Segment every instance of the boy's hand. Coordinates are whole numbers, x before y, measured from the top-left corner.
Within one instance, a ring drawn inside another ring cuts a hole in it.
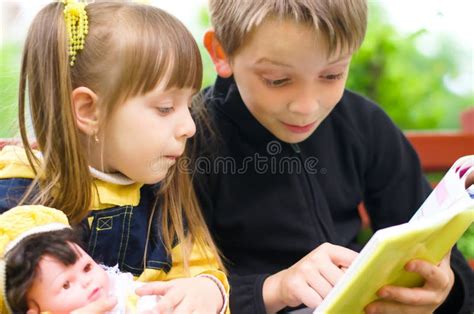
[[[406,264],[407,271],[418,272],[425,280],[423,287],[409,288],[390,286],[385,286],[379,290],[378,295],[384,299],[372,303],[366,307],[366,313],[431,313],[444,302],[453,286],[454,282],[454,274],[450,266],[450,253],[446,255],[438,266],[434,265],[422,260],[413,260]]]
[[[161,297],[156,306],[156,313],[217,313],[221,311],[224,301],[219,287],[211,279],[204,277],[196,277],[194,278],[187,278],[177,279],[165,282],[153,282],[136,289],[136,294],[140,296],[147,295],[159,295]]]
[[[324,243],[311,252],[298,262],[289,268],[284,270],[269,277],[265,281],[263,287],[263,297],[267,313],[273,313],[278,311],[287,306],[293,307],[302,304],[312,308],[316,308],[342,276],[347,268],[352,262],[358,254],[351,250],[340,246]]]

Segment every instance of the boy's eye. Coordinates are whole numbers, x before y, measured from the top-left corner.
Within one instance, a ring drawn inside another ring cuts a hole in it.
[[[67,281],[63,284],[63,289],[69,289],[70,287],[70,283],[71,282]]]
[[[172,112],[174,108],[172,107],[160,107],[162,108],[157,108],[160,113],[163,114],[168,114]]]
[[[89,272],[91,270],[92,266],[89,262],[86,266],[85,264],[84,271],[85,272]]]
[[[275,80],[271,80],[267,79],[264,78],[264,81],[267,86],[272,87],[280,87],[286,84],[290,81],[288,78],[279,79]]]
[[[344,73],[343,72],[341,73],[335,74],[331,74],[323,76],[324,79],[331,80],[338,80],[343,78],[344,77]]]

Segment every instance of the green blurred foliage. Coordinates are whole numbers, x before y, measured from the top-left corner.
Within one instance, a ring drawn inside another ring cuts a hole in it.
[[[383,10],[375,3],[371,3],[368,28],[365,40],[360,50],[354,55],[348,80],[347,87],[361,93],[379,103],[401,129],[422,129],[459,128],[459,113],[470,105],[474,105],[474,93],[471,88],[470,95],[458,95],[448,89],[445,83],[446,79],[450,78],[454,79],[459,75],[462,67],[459,62],[462,52],[455,49],[456,45],[447,37],[440,36],[431,54],[427,55],[419,51],[418,44],[427,31],[423,30],[405,36],[401,35],[394,26],[389,23]]]
[[[474,224],[471,224],[470,228],[466,231],[462,238],[457,242],[458,249],[469,259],[474,259]]]
[[[216,78],[216,72],[214,71],[214,67],[211,59],[210,59],[209,55],[203,45],[202,40],[198,39],[198,43],[201,53],[203,61],[203,87],[209,86],[213,84]],[[202,7],[199,12],[198,20],[201,27],[200,32],[202,35],[205,30],[209,28],[211,24],[208,12],[207,7]]]
[[[17,106],[18,84],[19,79],[21,47],[16,44],[10,44],[8,45],[3,45],[0,49],[0,138],[11,137],[18,133],[16,131]]]

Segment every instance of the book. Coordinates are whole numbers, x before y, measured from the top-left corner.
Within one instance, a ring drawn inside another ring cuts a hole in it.
[[[408,287],[422,286],[424,280],[419,274],[404,271],[404,265],[412,259],[422,259],[437,265],[474,221],[474,185],[466,188],[466,179],[474,170],[474,155],[460,158],[454,164],[411,219],[407,223],[378,230],[367,243],[341,279],[333,288],[320,305],[315,309],[313,313],[363,313],[363,309],[370,303],[378,299],[376,292],[385,285],[392,285]]]

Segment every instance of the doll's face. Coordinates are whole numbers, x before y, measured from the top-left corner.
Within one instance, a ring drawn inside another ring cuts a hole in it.
[[[85,252],[77,244],[71,244],[78,255],[78,259],[75,264],[67,266],[56,259],[47,255],[42,258],[38,266],[38,273],[27,295],[28,305],[32,312],[42,312],[46,311],[54,314],[67,313],[80,308],[96,300],[109,294],[109,282],[108,277],[104,269],[100,266]]]

